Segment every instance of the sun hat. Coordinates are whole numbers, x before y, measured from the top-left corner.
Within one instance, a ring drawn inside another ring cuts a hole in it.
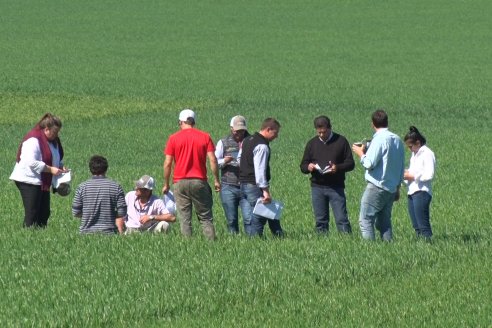
[[[56,192],[61,196],[66,196],[70,194],[71,190],[70,184],[66,183],[60,183],[58,187],[56,188]]]

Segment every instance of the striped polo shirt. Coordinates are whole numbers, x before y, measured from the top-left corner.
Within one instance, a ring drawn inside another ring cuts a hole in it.
[[[118,231],[115,223],[116,217],[124,217],[127,212],[127,207],[125,201],[125,195],[122,187],[116,182],[109,179],[104,176],[93,176],[92,179],[86,181],[80,184],[76,190],[72,205],[72,215],[81,217],[80,233],[117,233]]]

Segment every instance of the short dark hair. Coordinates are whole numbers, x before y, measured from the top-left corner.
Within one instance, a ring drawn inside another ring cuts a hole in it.
[[[195,125],[195,119],[193,117],[189,117],[185,120],[187,121],[182,121],[186,124],[193,126]]]
[[[273,130],[278,130],[281,126],[279,122],[274,118],[267,118],[262,122],[261,129],[259,130],[264,130],[268,128],[272,129]]]
[[[323,116],[319,116],[314,119],[314,127],[317,128],[321,128],[325,127],[327,128],[331,128],[331,124],[330,120],[327,116],[321,115]]]
[[[388,116],[386,112],[382,109],[377,109],[372,115],[372,121],[373,125],[377,128],[384,128],[388,127]]]
[[[90,158],[89,165],[90,172],[94,175],[101,175],[106,173],[109,166],[106,158],[102,156],[98,155],[95,155]]]
[[[415,126],[410,126],[409,131],[405,136],[404,139],[405,143],[407,141],[409,141],[414,144],[418,140],[420,143],[420,145],[425,145],[426,143],[426,139],[419,131]]]

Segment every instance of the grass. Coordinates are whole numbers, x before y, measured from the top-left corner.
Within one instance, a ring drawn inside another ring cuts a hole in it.
[[[486,1],[353,1],[181,2],[69,2],[2,1],[0,28],[0,125],[5,137],[0,140],[0,215],[2,219],[0,267],[0,325],[5,326],[290,326],[410,326],[487,327],[491,325],[491,210],[488,202],[491,177],[490,127],[492,116],[490,91],[490,3]],[[46,110],[63,118],[62,138],[66,152],[66,163],[74,172],[75,185],[88,178],[87,159],[96,152],[109,158],[109,176],[120,182],[127,192],[139,176],[150,173],[162,187],[162,151],[167,137],[177,129],[177,115],[184,106],[197,109],[198,127],[210,132],[215,141],[227,133],[230,116],[245,114],[251,131],[255,131],[266,116],[276,116],[282,125],[279,139],[272,143],[272,194],[286,204],[283,224],[288,236],[285,240],[251,240],[227,235],[218,195],[214,195],[214,212],[219,239],[214,243],[206,242],[197,225],[195,238],[183,240],[176,225],[169,237],[143,235],[127,237],[79,236],[78,222],[70,217],[71,198],[53,197],[49,229],[42,231],[21,230],[22,208],[18,191],[9,179],[19,141]],[[372,136],[369,115],[377,107],[385,107],[390,116],[390,128],[401,136],[414,124],[424,133],[437,158],[438,166],[431,216],[435,235],[432,245],[415,241],[403,198],[394,208],[395,243],[390,244],[362,242],[357,224],[360,199],[364,185],[361,165],[347,175],[347,204],[355,235],[347,238],[332,232],[327,239],[314,235],[308,180],[298,169],[306,141],[313,136],[312,119],[321,113],[331,117],[334,129],[352,141]]]

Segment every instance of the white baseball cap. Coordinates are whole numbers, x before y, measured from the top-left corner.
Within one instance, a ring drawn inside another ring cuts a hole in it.
[[[190,109],[185,109],[181,111],[179,115],[179,121],[183,121],[184,122],[188,120],[188,118],[192,118],[195,119],[195,112]]]

